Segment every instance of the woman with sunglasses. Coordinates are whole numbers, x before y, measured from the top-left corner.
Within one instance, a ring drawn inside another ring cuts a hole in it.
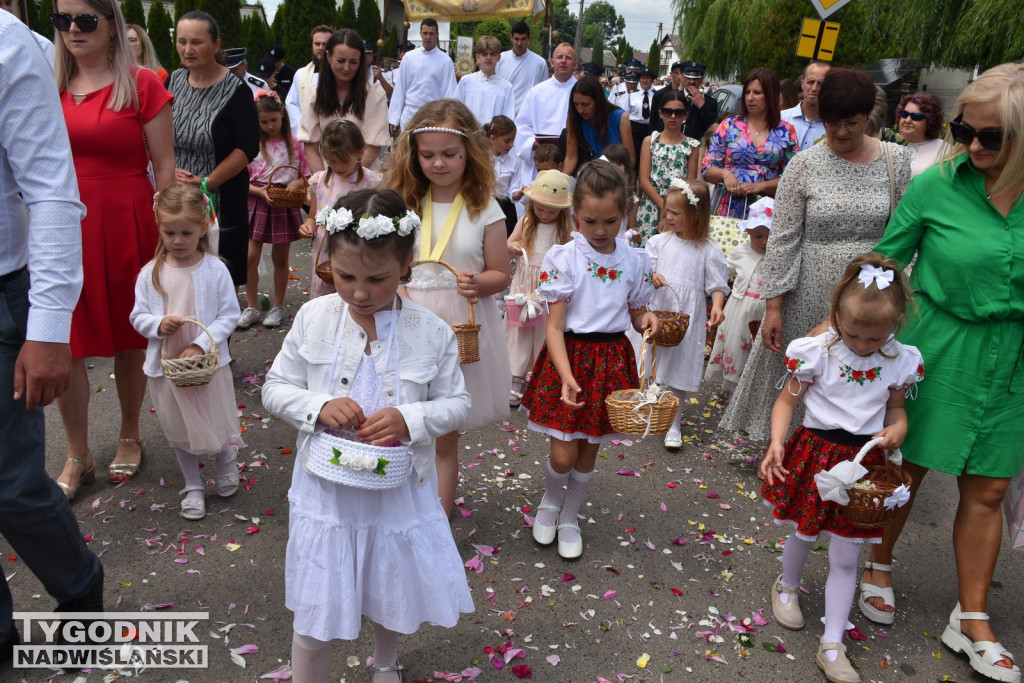
[[[1002,524],[1001,505],[1012,477],[1020,474],[1024,465],[1024,263],[1019,256],[1024,227],[1024,64],[994,66],[970,84],[958,98],[949,127],[951,155],[913,180],[876,250],[905,264],[918,254],[911,278],[918,314],[909,319],[899,341],[918,345],[928,365],[927,380],[920,385],[917,400],[906,403],[910,429],[902,447],[904,466],[913,477],[912,493],[916,493],[928,470],[957,476],[959,500],[953,527],[953,544],[958,580],[958,600],[941,640],[955,651],[966,653],[974,670],[995,681],[1019,682],[1022,677],[1012,654],[998,642],[985,614],[1000,547]],[[892,551],[912,506],[914,498],[885,529],[884,543],[872,547],[871,559],[864,577],[860,606],[866,616],[881,623],[893,623],[895,610],[891,571]]]
[[[637,214],[637,229],[640,234],[641,246],[646,245],[648,239],[658,233],[658,226],[665,197],[673,178],[698,179],[698,162],[696,151],[701,142],[685,135],[683,129],[689,110],[689,104],[684,91],[668,89],[660,98],[660,114],[664,130],[653,132],[643,140],[640,152],[639,173],[639,186],[642,195]]]
[[[912,163],[912,175],[915,176],[931,166],[940,158],[946,145],[941,137],[943,120],[943,106],[941,101],[930,93],[922,91],[907,95],[902,99],[897,110],[897,122],[900,135],[907,141],[907,146],[914,155]]]
[[[96,470],[88,445],[90,384],[84,359],[92,356],[113,357],[121,417],[116,454],[107,474],[110,483],[118,483],[137,475],[143,454],[138,422],[147,383],[142,369],[147,341],[133,329],[128,318],[134,305],[135,278],[143,265],[151,259],[159,239],[152,209],[154,187],[147,174],[150,157],[158,190],[174,183],[170,96],[153,72],[134,65],[127,39],[127,28],[118,4],[113,0],[56,0],[51,19],[60,36],[55,45],[55,73],[70,141],[81,199],[88,209],[82,224],[84,286],[73,316],[70,340],[73,360],[70,388],[58,399],[68,443],[68,457],[58,483],[70,500],[81,483],[92,483]]]

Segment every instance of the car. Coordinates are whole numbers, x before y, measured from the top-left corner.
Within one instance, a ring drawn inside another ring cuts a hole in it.
[[[734,115],[739,112],[742,96],[742,86],[733,84],[729,84],[715,89],[711,94],[718,104],[718,115]]]

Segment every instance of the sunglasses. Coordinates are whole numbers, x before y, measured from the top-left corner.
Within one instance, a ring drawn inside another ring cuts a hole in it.
[[[911,112],[904,110],[899,113],[900,118],[904,119],[909,118],[913,121],[916,122],[924,121],[926,118],[926,114],[919,112]]]
[[[996,128],[987,128],[977,131],[962,122],[962,114],[949,123],[949,130],[954,141],[966,147],[970,146],[976,137],[984,149],[992,151],[1000,151],[1004,143],[1004,133],[1002,129]]]
[[[688,112],[688,110],[684,108],[676,108],[662,107],[660,110],[661,115],[666,118],[684,117]]]
[[[89,14],[79,14],[73,17],[66,13],[59,13],[55,12],[50,15],[51,21],[56,30],[63,33],[70,31],[72,24],[76,25],[81,33],[90,33],[96,30],[98,26],[99,18],[97,15]]]

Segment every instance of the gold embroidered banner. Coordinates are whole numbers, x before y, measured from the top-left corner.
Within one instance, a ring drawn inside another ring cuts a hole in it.
[[[428,17],[464,21],[475,21],[535,15],[544,10],[544,0],[405,0],[406,16],[409,21],[417,21]]]

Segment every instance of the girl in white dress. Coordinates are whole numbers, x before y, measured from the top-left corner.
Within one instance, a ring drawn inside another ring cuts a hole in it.
[[[338,296],[315,298],[301,308],[268,375],[261,394],[266,408],[299,430],[296,464],[289,493],[290,515],[286,562],[286,606],[294,612],[292,655],[293,680],[316,683],[326,680],[332,639],[354,640],[360,635],[362,616],[372,622],[374,635],[373,683],[400,682],[403,667],[397,661],[397,635],[415,633],[423,622],[451,628],[473,606],[462,563],[438,499],[434,465],[434,439],[465,423],[470,401],[459,367],[457,347],[451,327],[424,308],[397,294],[398,286],[409,278],[417,219],[395,192],[366,189],[348,193],[327,216],[328,250]],[[393,478],[385,484],[366,483],[379,475]]]
[[[570,214],[571,198],[569,193],[570,177],[558,171],[550,170],[539,172],[532,187],[525,189],[529,201],[526,214],[520,219],[507,243],[509,254],[518,261],[509,291],[511,295],[529,295],[539,287],[542,261],[552,245],[568,243],[571,231]],[[545,326],[543,322],[533,327],[517,327],[509,325],[506,329],[506,340],[513,378],[509,404],[514,407],[520,405],[527,377],[545,341]],[[524,252],[529,263],[528,269],[523,261]]]
[[[718,328],[705,375],[705,381],[721,384],[721,397],[727,401],[735,390],[753,344],[753,336],[750,323],[755,322],[759,324],[764,314],[765,306],[760,294],[761,284],[761,263],[765,253],[771,225],[774,202],[772,197],[763,197],[749,207],[748,219],[739,222],[737,227],[747,232],[749,239],[732,250],[727,259],[729,275],[733,280],[732,292],[724,308],[725,321]]]
[[[483,130],[490,143],[492,161],[496,177],[494,195],[505,215],[507,233],[511,235],[520,216],[517,202],[523,198],[523,180],[521,176],[521,158],[512,152],[517,129],[514,123],[509,117],[497,115],[490,122],[483,124]]]
[[[504,335],[504,325],[494,295],[504,290],[510,281],[505,217],[493,196],[495,178],[488,141],[467,107],[457,100],[441,99],[420,107],[394,145],[383,185],[400,193],[409,207],[422,216],[423,226],[417,237],[414,261],[444,260],[459,272],[458,278],[437,264],[417,266],[407,290],[410,299],[428,308],[450,324],[467,323],[468,305],[472,304],[476,322],[482,326],[479,335],[480,361],[462,366],[472,405],[467,421],[458,427],[468,430],[508,416],[511,373]],[[437,439],[437,464],[440,498],[447,513],[453,511],[458,481],[458,429]]]
[[[231,361],[227,338],[235,329],[240,309],[229,271],[221,260],[208,252],[208,200],[195,186],[178,185],[159,192],[153,206],[161,238],[154,259],[142,268],[135,287],[135,304],[130,317],[132,326],[149,340],[144,367],[151,399],[166,437],[175,454],[185,482],[180,513],[185,519],[198,520],[205,516],[204,480],[200,472],[200,457],[216,456],[216,491],[221,498],[233,495],[240,485],[235,455],[242,443],[233,382],[229,365]],[[178,387],[162,375],[161,344],[166,340],[166,355],[183,359],[208,353],[215,342],[219,355],[219,369],[207,385]],[[209,335],[193,323],[184,323],[185,318],[197,320],[209,330]]]
[[[654,272],[653,283],[656,290],[652,303],[653,309],[673,311],[690,316],[688,332],[678,346],[659,349],[657,383],[670,386],[679,401],[679,408],[664,442],[667,449],[682,448],[680,425],[686,394],[699,389],[703,367],[704,332],[707,325],[717,325],[723,320],[723,309],[728,288],[727,269],[723,251],[709,238],[710,212],[710,194],[704,182],[675,179],[671,184],[664,204],[664,231],[648,240],[645,248],[650,256]],[[711,317],[708,321],[705,302],[708,294],[712,299]]]

